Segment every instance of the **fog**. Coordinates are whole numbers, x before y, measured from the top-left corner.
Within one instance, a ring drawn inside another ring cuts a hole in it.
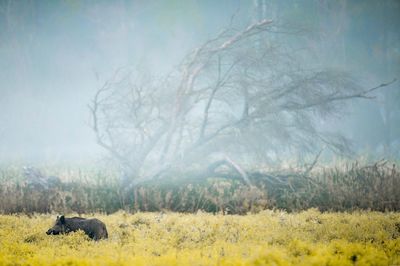
[[[155,77],[163,77],[176,70],[185,56],[208,40],[213,38],[232,22],[235,28],[243,28],[262,19],[267,19],[285,28],[296,29],[296,35],[290,29],[277,36],[291,34],[286,40],[296,42],[298,31],[302,49],[310,49],[313,57],[306,58],[302,64],[322,67],[333,67],[350,73],[362,88],[369,89],[400,78],[400,1],[297,1],[293,0],[281,1],[272,0],[246,1],[235,0],[212,1],[11,1],[1,0],[0,5],[0,161],[21,161],[30,163],[66,161],[70,162],[91,161],[104,156],[108,152],[96,143],[96,136],[91,127],[90,105],[96,92],[121,68],[130,68],[142,73],[150,73]],[[400,83],[398,81],[372,92],[373,99],[354,99],[339,113],[317,123],[319,127],[341,133],[351,140],[355,158],[366,154],[375,158],[400,158]]]

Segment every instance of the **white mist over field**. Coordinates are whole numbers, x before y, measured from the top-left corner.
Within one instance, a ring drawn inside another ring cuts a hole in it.
[[[91,116],[89,108],[95,94],[120,68],[129,68],[141,73],[150,73],[156,80],[177,70],[185,56],[208,40],[213,39],[232,22],[233,27],[239,29],[263,19],[271,20],[277,25],[285,25],[275,38],[285,41],[285,45],[311,50],[303,65],[313,62],[313,67],[334,67],[350,73],[362,88],[369,89],[400,77],[400,1],[294,1],[261,0],[251,1],[240,0],[208,1],[124,1],[22,1],[0,0],[0,158],[1,162],[12,161],[36,162],[59,161],[86,161],[101,157],[107,151],[96,143],[96,136],[91,128]],[[374,99],[354,99],[345,110],[338,115],[316,122],[317,126],[342,133],[353,142],[353,150],[361,154],[367,153],[385,157],[400,158],[400,85],[399,81],[373,92]],[[296,44],[295,34],[299,34],[300,45]]]

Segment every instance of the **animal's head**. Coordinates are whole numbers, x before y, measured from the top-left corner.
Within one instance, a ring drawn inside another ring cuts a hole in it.
[[[46,233],[48,235],[54,235],[63,234],[68,232],[68,229],[65,222],[65,218],[63,214],[62,216],[57,216],[56,222],[55,222],[54,226],[49,229]]]

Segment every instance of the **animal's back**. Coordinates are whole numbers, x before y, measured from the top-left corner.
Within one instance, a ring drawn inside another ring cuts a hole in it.
[[[97,240],[100,239],[107,239],[108,237],[108,233],[106,227],[106,225],[101,221],[95,218],[94,218],[86,220],[89,222],[90,226],[90,227],[93,231],[93,239]]]
[[[95,240],[104,239],[108,238],[108,233],[106,227],[104,223],[98,219],[94,218],[90,219],[87,219],[79,217],[74,217],[70,218],[67,218],[68,222],[68,225],[71,227],[72,231],[81,230],[82,230],[91,238]]]

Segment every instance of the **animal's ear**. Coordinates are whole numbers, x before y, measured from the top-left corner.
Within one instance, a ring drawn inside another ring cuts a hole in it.
[[[60,220],[61,224],[64,224],[65,222],[65,218],[63,214],[61,217],[60,215]]]

